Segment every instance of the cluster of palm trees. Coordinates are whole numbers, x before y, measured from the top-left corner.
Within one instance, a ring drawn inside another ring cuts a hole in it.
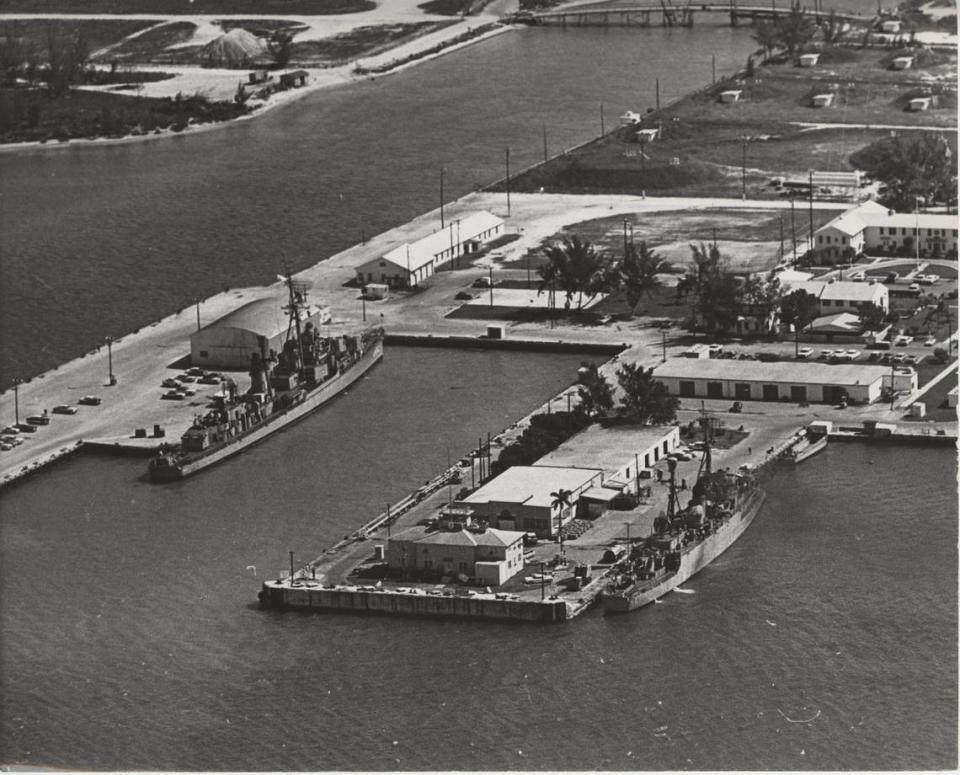
[[[546,262],[537,270],[540,277],[538,293],[564,294],[564,309],[570,310],[576,300],[576,310],[582,309],[583,303],[601,294],[623,289],[632,313],[645,294],[649,294],[657,284],[656,274],[670,270],[669,263],[659,257],[642,242],[638,244],[626,243],[623,258],[618,260],[600,251],[588,241],[573,235],[545,249]]]

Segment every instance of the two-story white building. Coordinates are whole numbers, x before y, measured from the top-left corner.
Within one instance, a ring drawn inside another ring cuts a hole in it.
[[[814,249],[820,257],[839,259],[849,247],[854,253],[867,252],[872,248],[890,252],[902,249],[917,250],[919,240],[919,252],[920,256],[945,255],[957,252],[958,226],[957,216],[934,213],[897,213],[873,201],[868,201],[848,210],[823,226],[815,232]]]
[[[806,281],[790,281],[783,284],[786,294],[798,290],[803,290],[818,298],[819,316],[832,315],[843,312],[857,314],[861,306],[870,302],[885,311],[889,311],[889,290],[885,284],[877,282],[859,282],[835,280],[822,281],[808,280]]]

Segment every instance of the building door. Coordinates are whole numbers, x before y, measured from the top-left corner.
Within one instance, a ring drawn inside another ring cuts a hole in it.
[[[751,396],[749,383],[735,383],[735,398],[742,400],[749,400]]]
[[[695,397],[695,382],[693,381],[679,380],[679,395],[682,397]]]
[[[800,386],[794,385],[790,387],[791,400],[798,403],[802,403],[807,401],[807,393],[806,386]]]
[[[723,386],[722,382],[707,382],[707,397],[714,398],[723,398]]]
[[[834,404],[838,404],[846,393],[846,391],[841,387],[833,385],[825,385],[823,388],[823,398],[826,403]]]
[[[762,387],[762,395],[764,401],[775,401],[779,400],[778,386],[774,384],[764,384]]]

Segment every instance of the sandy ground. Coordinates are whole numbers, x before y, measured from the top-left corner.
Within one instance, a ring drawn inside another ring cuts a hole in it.
[[[313,299],[329,305],[333,318],[332,331],[352,330],[365,324],[383,323],[389,333],[478,337],[493,320],[449,319],[444,316],[458,306],[452,296],[489,272],[491,264],[497,277],[526,278],[525,269],[502,269],[501,262],[514,260],[564,226],[603,215],[721,208],[774,209],[790,207],[788,202],[713,199],[514,194],[507,226],[521,237],[504,248],[494,265],[488,257],[468,268],[437,273],[427,289],[413,294],[395,294],[383,302],[362,302],[356,288],[344,287],[354,276],[354,266],[381,255],[406,240],[422,236],[439,227],[439,211],[432,212],[346,250],[299,273],[297,277],[313,281]],[[129,442],[135,428],[165,427],[167,438],[178,439],[214,388],[202,388],[195,398],[180,402],[161,400],[161,380],[181,372],[171,364],[189,354],[189,335],[197,329],[196,309],[190,307],[116,340],[113,345],[113,369],[119,384],[107,388],[108,364],[105,346],[32,379],[19,387],[20,419],[60,404],[75,404],[82,395],[95,394],[104,398],[101,407],[82,407],[76,416],[53,415],[51,424],[28,436],[22,446],[0,453],[0,481],[73,447],[80,440],[112,440]],[[587,327],[562,323],[501,321],[511,338],[533,341],[640,345],[639,351],[660,353],[660,332],[641,319]],[[267,287],[235,289],[200,302],[201,323],[206,325],[252,299],[272,297],[280,303],[285,290],[278,284]],[[453,219],[484,208],[506,216],[504,194],[473,193],[445,207],[446,216]],[[14,393],[9,389],[0,396],[0,416],[4,425],[14,422]],[[816,203],[824,209],[842,209],[840,204]],[[668,353],[680,346],[668,340]]]

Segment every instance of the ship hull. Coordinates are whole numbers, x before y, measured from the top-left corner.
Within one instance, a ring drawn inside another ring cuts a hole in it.
[[[150,467],[150,478],[156,482],[166,482],[180,480],[238,454],[310,414],[351,386],[383,358],[383,341],[377,341],[347,370],[309,392],[304,400],[287,410],[273,415],[259,425],[221,445],[170,465]]]
[[[756,490],[751,494],[741,510],[735,513],[715,532],[702,541],[682,550],[680,567],[674,572],[658,581],[646,582],[631,589],[613,592],[603,592],[601,599],[606,613],[626,613],[642,607],[658,599],[682,584],[709,564],[736,542],[751,524],[765,497],[763,490]]]
[[[811,442],[787,458],[791,462],[795,463],[800,463],[825,449],[829,440],[825,437]]]

